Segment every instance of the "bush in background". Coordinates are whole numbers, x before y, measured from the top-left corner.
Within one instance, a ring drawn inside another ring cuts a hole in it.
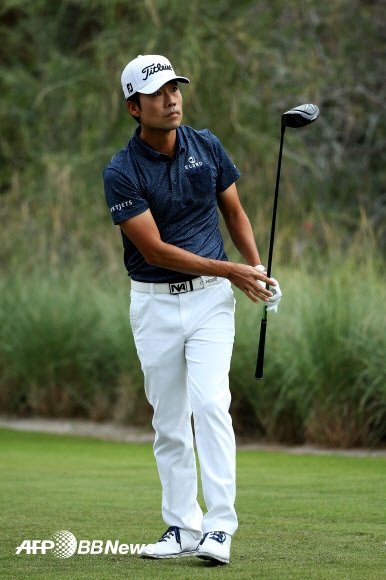
[[[129,418],[131,423],[136,424],[146,421],[149,415],[142,394],[142,379],[128,320],[128,303],[129,285],[126,280],[127,288],[117,286],[108,288],[91,277],[86,263],[84,269],[55,275],[35,273],[26,280],[18,276],[2,285],[0,303],[0,412],[15,414],[60,417],[78,416],[96,420],[110,419],[125,421]]]
[[[208,127],[219,136],[244,176],[239,186],[249,215],[254,222],[254,212],[270,199],[274,187],[281,113],[303,102],[316,102],[322,113],[313,130],[287,131],[282,184],[288,195],[281,201],[289,218],[302,219],[317,208],[330,214],[348,234],[356,230],[359,204],[364,207],[375,229],[381,229],[386,214],[383,112],[386,94],[383,71],[383,3],[362,1],[316,2],[248,0],[238,3],[227,0],[193,0],[188,3],[160,0],[92,0],[73,0],[64,2],[4,0],[0,9],[1,57],[2,68],[0,99],[0,192],[10,198],[13,222],[21,218],[17,210],[22,202],[34,214],[57,198],[53,188],[56,177],[76,186],[72,201],[82,213],[73,212],[72,224],[82,245],[88,242],[88,228],[77,228],[77,216],[101,218],[94,200],[101,188],[101,170],[113,154],[126,143],[135,128],[126,110],[120,84],[120,74],[127,62],[139,53],[160,53],[169,56],[177,70],[191,78],[192,84],[183,88],[185,103],[185,122],[197,128]],[[23,232],[33,233],[34,226],[26,221]]]
[[[380,444],[386,440],[386,371],[384,363],[386,313],[382,306],[386,297],[384,277],[380,276],[380,263],[374,258],[363,260],[358,253],[331,259],[327,269],[323,260],[294,267],[277,266],[277,270],[284,296],[277,315],[269,314],[264,380],[254,381],[254,372],[262,307],[256,307],[240,292],[236,290],[237,302],[236,317],[237,333],[231,369],[232,411],[236,432],[240,435],[274,441],[301,443],[306,441],[336,447]],[[80,416],[95,420],[115,420],[131,424],[150,426],[151,413],[143,392],[143,381],[128,320],[129,283],[124,276],[108,279],[90,274],[87,264],[73,272],[52,276],[33,275],[25,279],[18,276],[2,287],[0,295],[0,412],[61,417]]]
[[[237,334],[231,376],[236,409],[241,409],[239,429],[246,423],[246,429],[269,439],[296,443],[311,442],[336,447],[377,444],[386,440],[386,368],[384,362],[386,347],[386,313],[382,305],[386,297],[383,261],[373,253],[369,253],[365,238],[344,254],[339,248],[341,241],[337,232],[330,240],[330,260],[303,257],[296,267],[277,266],[276,270],[284,295],[278,314],[269,314],[265,362],[265,375],[262,381],[253,381],[254,363],[256,359],[260,321],[252,317],[248,299],[241,294],[238,298]]]
[[[0,7],[1,57],[0,94],[0,269],[0,412],[86,417],[149,424],[150,413],[142,391],[142,378],[128,324],[128,286],[123,267],[120,234],[113,226],[103,196],[102,171],[111,156],[128,141],[135,127],[126,110],[119,77],[128,60],[141,53],[162,53],[170,58],[179,74],[187,75],[193,83],[183,88],[186,123],[198,129],[206,126],[219,136],[243,175],[237,185],[263,255],[267,252],[282,112],[302,102],[313,102],[321,108],[320,119],[309,129],[287,132],[283,159],[274,266],[286,295],[278,315],[269,318],[265,380],[257,384],[253,378],[260,314],[241,295],[237,312],[238,329],[231,374],[234,422],[239,433],[286,441],[313,441],[334,445],[374,444],[385,440],[384,299],[385,199],[384,113],[383,3],[362,1],[316,2],[247,0],[237,3],[226,0],[180,2],[176,0],[70,0],[64,2],[5,0]],[[232,256],[232,246],[226,234],[226,250]]]

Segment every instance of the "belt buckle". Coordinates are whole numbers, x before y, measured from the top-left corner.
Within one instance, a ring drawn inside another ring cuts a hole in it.
[[[170,294],[178,294],[185,293],[189,292],[193,290],[193,285],[192,281],[185,281],[183,282],[173,283],[169,283],[169,290]]]

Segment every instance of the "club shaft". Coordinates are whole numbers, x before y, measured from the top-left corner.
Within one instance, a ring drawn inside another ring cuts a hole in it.
[[[285,125],[282,125],[281,130],[281,136],[278,161],[276,180],[275,192],[272,217],[270,240],[267,267],[267,276],[270,277],[271,273],[273,253],[274,242],[277,210],[280,178],[282,154],[284,141]],[[261,323],[259,342],[255,375],[255,379],[259,380],[263,379],[263,372],[265,347],[267,323],[267,307],[264,308],[264,314]],[[267,290],[270,285],[267,284]]]
[[[279,152],[276,180],[275,192],[273,208],[269,250],[267,266],[267,276],[270,277],[271,273],[273,255],[274,239],[275,236],[276,218],[278,202],[279,188],[281,168],[282,155],[284,139],[285,127],[286,126],[282,126],[281,131],[281,136]]]
[[[261,320],[260,334],[257,360],[256,364],[255,377],[256,380],[260,380],[263,379],[264,356],[265,346],[265,340],[267,324],[267,319],[266,317]]]

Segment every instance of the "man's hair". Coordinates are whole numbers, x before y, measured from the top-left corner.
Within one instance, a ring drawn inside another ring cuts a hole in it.
[[[139,94],[138,92],[133,95],[127,98],[126,101],[127,102],[131,101],[132,102],[134,103],[141,109]],[[139,118],[132,115],[131,115],[136,121],[139,125],[140,124],[140,120]]]

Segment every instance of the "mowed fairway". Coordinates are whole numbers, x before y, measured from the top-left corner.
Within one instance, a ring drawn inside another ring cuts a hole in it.
[[[144,560],[132,554],[76,554],[64,560],[48,554],[15,554],[16,548],[25,540],[49,540],[57,530],[69,530],[79,540],[117,541],[127,545],[155,541],[166,529],[160,517],[160,488],[151,445],[117,443],[77,437],[0,430],[1,525],[0,534],[0,578],[10,580],[37,580],[183,579],[189,580],[206,578],[298,580],[383,580],[386,576],[386,527],[385,517],[386,495],[386,459],[382,457],[360,457],[329,455],[305,455],[250,451],[238,451],[238,484],[237,507],[240,526],[233,540],[231,564],[227,566],[213,566],[196,558],[158,561]]]

